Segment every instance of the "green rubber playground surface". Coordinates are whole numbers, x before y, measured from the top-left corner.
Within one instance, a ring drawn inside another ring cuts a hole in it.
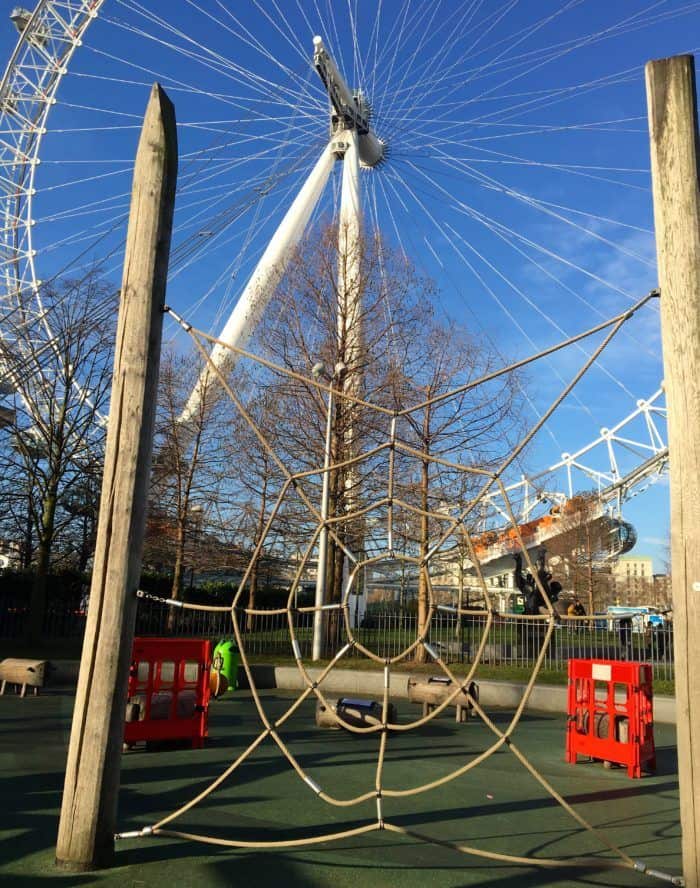
[[[468,856],[445,847],[384,831],[298,850],[235,850],[162,837],[120,841],[114,869],[73,876],[54,869],[53,854],[73,696],[49,691],[38,698],[0,697],[0,883],[18,888],[48,884],[186,888],[197,886],[273,886],[415,888],[578,886],[651,886],[662,883],[630,870],[541,869]],[[384,819],[432,838],[468,844],[489,852],[557,858],[594,855],[615,859],[596,837],[582,830],[506,748],[461,777],[432,791],[405,798],[384,800]],[[605,770],[600,763],[564,763],[565,717],[531,713],[524,717],[513,738],[520,749],[576,810],[629,855],[665,872],[681,872],[674,728],[656,725],[657,774],[630,781],[624,769]],[[170,825],[174,829],[248,841],[271,841],[333,833],[376,820],[375,800],[356,807],[334,807],[323,803],[295,773],[269,738],[217,791]],[[153,823],[197,794],[250,744],[261,725],[248,692],[236,692],[211,705],[209,742],[204,750],[170,749],[131,752],[123,757],[119,828],[130,831]],[[307,702],[284,726],[280,734],[304,770],[328,793],[344,799],[373,788],[379,738],[316,729],[312,702]],[[443,715],[422,729],[389,736],[383,785],[401,790],[441,777],[482,752],[495,738],[477,719],[462,725]],[[262,696],[271,719],[280,715],[295,697],[267,691]],[[399,702],[399,720],[416,718],[421,709]],[[490,713],[501,728],[509,722],[510,712]]]

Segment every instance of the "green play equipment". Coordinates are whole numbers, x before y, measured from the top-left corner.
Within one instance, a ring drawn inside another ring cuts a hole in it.
[[[226,679],[228,683],[228,691],[232,691],[236,689],[239,660],[239,650],[234,640],[230,639],[224,639],[219,641],[214,649],[212,657],[212,664]]]

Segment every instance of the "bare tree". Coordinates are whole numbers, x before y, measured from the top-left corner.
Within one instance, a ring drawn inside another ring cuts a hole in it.
[[[337,230],[328,226],[317,236],[303,242],[287,268],[258,337],[260,349],[276,363],[308,377],[315,364],[323,364],[337,394],[332,400],[331,464],[337,467],[330,472],[329,516],[334,526],[328,549],[326,574],[327,599],[336,602],[341,594],[345,547],[361,556],[367,537],[362,520],[349,518],[358,511],[376,487],[376,459],[368,458],[350,467],[343,464],[370,451],[388,432],[375,413],[357,403],[355,399],[386,401],[392,368],[401,362],[419,327],[421,301],[427,298],[430,285],[419,278],[405,257],[386,248],[378,238],[364,238],[341,249]],[[306,381],[275,376],[265,381],[275,390],[272,402],[280,454],[297,472],[322,467],[328,405],[327,394]],[[321,499],[321,474],[305,479],[304,487],[317,504]],[[346,253],[356,249],[361,255],[360,263]],[[305,532],[312,526],[307,515],[300,528]]]
[[[148,528],[144,558],[151,563],[167,564],[172,570],[171,597],[177,600],[183,596],[185,566],[188,561],[193,572],[199,543],[208,531],[207,524],[210,512],[221,508],[228,489],[225,470],[226,464],[224,443],[228,434],[227,423],[231,415],[227,401],[218,395],[212,381],[202,389],[196,412],[185,421],[181,420],[183,409],[199,375],[200,362],[193,357],[177,356],[171,352],[162,357],[156,423],[154,468],[152,473]],[[172,628],[172,612],[169,624]]]
[[[44,288],[43,297],[52,330],[51,342],[28,335],[26,326],[17,322],[17,329],[11,329],[14,318],[4,320],[1,361],[9,376],[14,392],[15,421],[4,453],[4,478],[19,485],[9,502],[18,536],[23,540],[23,561],[34,566],[35,574],[30,610],[29,633],[34,640],[40,636],[46,604],[46,578],[56,554],[57,544],[79,516],[74,506],[78,498],[84,498],[85,475],[102,459],[105,414],[110,389],[116,301],[115,291],[101,282],[95,273],[59,289]],[[21,338],[21,349],[13,346]]]
[[[465,390],[463,386],[493,370],[498,357],[488,348],[454,324],[449,326],[434,320],[423,325],[423,334],[415,340],[402,375],[393,377],[393,396],[398,410],[418,404],[420,408],[406,414],[406,440],[422,456],[418,461],[403,459],[403,497],[415,510],[405,525],[414,540],[420,562],[424,562],[431,548],[442,537],[446,523],[462,511],[483,483],[483,476],[468,469],[488,470],[499,464],[509,451],[511,434],[519,418],[516,379],[511,373],[488,385]],[[429,594],[427,572],[421,571],[418,577],[418,631],[422,636],[426,633],[429,614]],[[458,534],[451,542],[458,552],[463,542]],[[416,659],[424,660],[425,650],[419,646]]]
[[[230,512],[237,545],[250,553],[247,586],[247,606],[252,609],[258,607],[258,597],[261,561],[266,554],[270,554],[283,529],[279,524],[284,521],[285,510],[281,510],[275,531],[263,541],[263,536],[272,507],[276,502],[283,479],[280,470],[267,446],[263,445],[246,420],[242,416],[232,423],[232,434],[229,438],[227,446],[231,466],[235,467],[239,486],[238,509]],[[279,444],[275,407],[276,391],[274,387],[263,387],[246,403],[246,411],[271,448],[278,448]],[[250,632],[254,627],[255,621],[253,614],[248,614],[244,627]]]
[[[396,410],[425,401],[427,406],[403,419],[399,435],[426,458],[396,458],[405,496],[414,503],[414,511],[403,519],[411,540],[406,547],[424,559],[438,526],[426,513],[444,510],[446,502],[464,501],[475,478],[433,461],[433,457],[456,460],[468,466],[490,467],[507,453],[509,431],[519,416],[513,377],[434,403],[433,398],[494,368],[497,360],[492,350],[452,324],[436,320],[430,307],[435,292],[432,283],[420,277],[403,255],[389,249],[377,238],[363,238],[355,248],[361,251],[361,263],[349,262],[339,249],[337,232],[329,228],[319,237],[303,243],[282,280],[258,342],[276,363],[307,376],[318,361],[334,373],[333,388],[344,393],[333,399],[331,461],[337,468],[331,472],[329,513],[337,542],[329,541],[326,595],[331,602],[341,598],[345,546],[359,558],[367,555],[374,531],[369,530],[372,514],[350,520],[387,485],[386,451],[375,453],[376,446],[386,442],[390,427],[387,417],[352,400],[357,397]],[[302,470],[322,466],[327,405],[326,394],[303,380],[273,377],[266,380],[276,391],[270,406],[276,413],[277,443],[289,463]],[[427,589],[423,578],[419,585],[419,626],[422,633],[427,617]],[[320,476],[304,481],[318,502],[320,498]],[[352,283],[353,293],[347,293],[347,266],[360,269]],[[379,550],[386,539],[373,541]],[[342,465],[361,457],[355,465]]]

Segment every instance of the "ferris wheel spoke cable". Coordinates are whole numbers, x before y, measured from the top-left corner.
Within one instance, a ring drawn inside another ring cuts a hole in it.
[[[189,247],[177,255],[177,262],[168,278],[173,281],[177,276],[206,254],[210,254],[214,244],[219,250],[242,237],[240,231],[235,231],[227,238],[219,240],[235,219],[230,219],[222,229],[206,238],[206,247],[201,246],[201,241],[191,242]],[[271,210],[266,220],[273,219],[277,211],[292,194],[293,189],[291,185],[287,191],[278,195],[278,202]],[[240,214],[251,207],[255,207],[256,203],[249,203]]]
[[[461,157],[451,154],[438,147],[440,143],[445,144],[444,140],[436,139],[432,155],[419,149],[411,151],[409,146],[393,153],[402,160],[414,159],[414,162],[422,161],[425,166],[428,160],[441,161],[445,170],[449,161],[452,168],[456,170],[461,166],[474,179],[489,190],[500,190],[505,194],[513,192],[512,196],[517,195],[517,190],[504,185],[494,186],[485,185],[481,173],[469,165],[470,161],[487,165],[490,161],[495,164],[507,162],[498,158],[479,158]],[[584,178],[648,193],[649,187],[624,180],[603,176],[587,171],[586,165],[535,163],[513,161],[510,165],[515,165],[556,171],[561,173]],[[471,150],[482,151],[489,151],[474,145]],[[639,174],[637,170],[619,170],[619,171]],[[588,169],[605,169],[600,167],[591,167]],[[497,155],[501,152],[491,151],[490,153]],[[540,201],[544,206],[547,202]]]
[[[259,51],[265,57],[275,65],[282,68],[283,74],[296,76],[295,72],[283,65],[277,57],[267,49],[267,47],[246,28],[234,15],[232,11],[219,0],[215,0],[217,5],[227,17],[233,21],[239,28],[241,32],[236,32],[229,27],[228,30],[235,36],[243,42]],[[304,62],[308,65],[308,58],[304,55]],[[244,33],[245,37],[240,36]]]
[[[463,88],[471,83],[477,75],[482,74],[488,68],[498,64],[513,48],[547,25],[559,16],[564,14],[577,5],[583,0],[570,0],[552,14],[545,16],[528,28],[523,29],[522,33],[518,34],[516,39],[510,43],[497,55],[479,68],[470,76],[454,85],[446,93],[445,97],[450,95],[458,88]],[[420,81],[417,77],[414,90],[398,102],[398,111],[414,114],[421,101],[411,103],[412,96]],[[441,85],[455,67],[461,63],[462,59],[455,59],[451,66],[444,67],[440,77],[430,85],[431,92],[439,94]],[[424,95],[428,90],[427,85],[422,87]]]
[[[216,186],[211,187],[225,192],[221,200],[239,190],[243,190],[248,191],[255,180],[252,180],[252,183],[248,181],[233,188],[229,185],[225,183],[220,183]],[[202,182],[209,178],[216,176],[220,176],[226,169],[218,168],[216,170],[204,176],[199,176],[197,181]],[[264,178],[261,176],[259,181],[267,187],[273,187],[274,181],[268,173]],[[49,252],[67,241],[63,240],[53,244],[48,244],[43,247],[43,252]],[[111,204],[103,211],[112,213],[121,207]],[[86,177],[73,183],[63,183],[66,184],[81,184],[88,181],[92,181],[93,177]],[[91,232],[86,235],[81,235],[77,239],[82,240],[94,237],[94,232]],[[235,160],[225,165],[230,169],[236,166],[241,161]],[[178,190],[184,193],[187,193],[187,185],[182,185]],[[119,219],[110,221],[115,222],[125,221],[126,213]],[[179,210],[188,208],[187,204],[183,205],[179,204]],[[205,215],[208,211],[206,205],[200,215]],[[79,207],[73,210],[73,215],[78,215]],[[178,226],[178,230],[182,230],[183,226],[181,222]],[[123,196],[127,197],[131,194],[124,191]],[[128,209],[128,200],[124,205],[124,209]],[[52,218],[66,218],[59,215]],[[47,221],[47,219],[40,219],[41,223]],[[110,225],[110,230],[114,228],[114,225]],[[131,169],[123,171],[130,173]],[[43,192],[49,189],[42,189]],[[208,208],[211,209],[211,203]]]
[[[543,59],[541,50],[537,56],[538,62],[534,67],[529,63],[524,70],[504,81],[470,98],[470,103],[477,102],[491,95],[496,91],[528,74],[533,70],[556,60],[582,46],[588,45],[600,39],[606,34],[615,32],[611,27],[603,31],[587,35],[570,44],[559,49]],[[462,86],[458,81],[451,89],[448,95]],[[666,0],[660,0],[648,8],[653,8]],[[488,63],[484,63],[475,73],[482,71]],[[631,18],[637,18],[641,13],[635,13]],[[470,80],[474,79],[474,74]]]
[[[268,124],[298,124],[295,114],[274,115],[269,113],[265,114],[259,112],[254,115],[241,116],[233,118],[224,118],[200,121],[178,121],[177,126],[182,129],[195,128],[207,125],[224,125],[228,127],[223,133],[227,135],[231,133],[230,127],[235,124],[248,124],[264,122]],[[142,116],[136,113],[126,112],[115,108],[101,107],[66,101],[62,101],[58,103],[62,108],[69,108],[75,110],[128,118],[142,123]],[[198,94],[197,90],[192,89],[190,94]],[[307,127],[310,131],[311,124]],[[53,128],[52,133],[57,131]]]
[[[624,19],[619,23],[612,25],[597,33],[602,41],[643,29],[648,29],[650,25],[655,24],[691,14],[700,8],[700,2],[694,1],[676,9],[649,14],[643,18],[639,18],[651,9],[641,10],[629,19]],[[514,56],[512,62],[520,64],[529,64],[533,58],[537,58],[541,56],[543,50],[539,48],[525,51]],[[545,50],[553,51],[565,48],[569,48],[579,42],[581,38],[577,37],[548,45]],[[496,41],[488,50],[484,49],[480,52],[486,52],[499,45],[500,41]],[[656,7],[658,3],[651,6]]]
[[[445,238],[457,255],[481,284],[497,305],[525,340],[537,351],[540,347],[502,300],[489,285],[456,242],[457,239],[468,249],[475,254],[478,259],[501,278],[510,288],[532,308],[532,307],[560,333],[568,338],[568,334],[551,318],[544,312],[504,275],[469,242],[448,225],[451,234],[444,230],[431,214],[427,215]],[[572,395],[581,408],[595,421],[595,417],[589,407],[579,398],[575,391]],[[406,180],[401,177],[402,184],[413,196],[419,206],[426,212],[426,208],[415,192],[407,184]],[[557,367],[549,362],[550,368],[556,377],[563,383],[564,379]],[[587,358],[591,356],[577,344]],[[622,383],[614,379],[622,388],[626,390]]]
[[[549,111],[553,106],[574,100],[578,101],[584,96],[589,95],[602,89],[609,89],[637,82],[639,75],[638,69],[633,68],[578,83],[571,87],[552,90],[548,96],[545,92],[540,91],[534,96],[524,101],[520,101],[503,108],[485,111],[474,120],[474,124],[491,122],[510,123],[514,126],[519,125],[515,121],[524,115],[545,110]],[[499,96],[494,95],[486,98],[487,101],[499,101]]]
[[[367,58],[372,60],[369,64],[369,72],[367,82],[370,96],[374,94],[376,88],[377,66],[377,57],[379,49],[379,40],[380,26],[383,9],[383,0],[378,0],[375,4],[375,16],[368,43]],[[296,5],[300,5],[298,0]]]
[[[433,31],[433,23],[435,18],[440,10],[439,4],[434,4],[429,20],[422,25],[420,37],[411,54],[406,61],[406,67],[402,76],[398,83],[394,83],[396,91],[393,95],[395,96],[400,94],[411,67],[415,62],[415,60],[423,50],[427,41],[431,38]],[[446,54],[450,52],[449,40],[445,49]],[[383,99],[380,97],[380,104]],[[457,39],[453,35],[453,40]]]
[[[296,108],[294,100],[299,98],[293,90],[276,89],[276,83],[259,77],[261,81],[250,84],[229,72],[222,72],[215,66],[202,61],[203,66],[218,73],[223,73],[230,81],[243,83],[253,90],[258,99],[267,99],[273,105],[278,105],[283,107]],[[172,84],[192,90],[188,83],[170,75],[164,75],[145,66],[123,58],[105,50],[94,47],[87,47],[91,53],[118,63],[126,67],[131,68],[161,79],[163,85],[170,89]],[[243,102],[231,101],[228,103],[239,108],[245,108]],[[289,92],[290,98],[286,99],[282,93]],[[157,43],[161,43],[156,38],[152,38]],[[312,110],[307,112],[312,117]]]
[[[447,268],[446,273],[451,282],[454,292],[458,293],[464,305],[482,330],[482,334],[494,349],[495,353],[499,356],[505,366],[507,362],[498,345],[494,340],[491,334],[484,326],[483,321],[474,309],[471,302],[463,291],[461,281],[456,279]],[[523,397],[528,407],[538,421],[542,417],[542,411],[536,405],[527,389],[523,384],[521,380],[516,377],[516,386]],[[560,453],[563,448],[550,424],[543,427]],[[383,191],[386,184],[391,187],[395,197],[400,200],[398,193],[391,179],[387,176],[385,180],[379,180]],[[398,237],[398,227],[392,212],[392,221]],[[418,251],[414,250],[412,255],[421,255]],[[387,201],[387,205],[391,207],[391,202]],[[480,277],[476,275],[477,279],[482,283]],[[409,256],[404,248],[404,255]]]
[[[123,191],[108,197],[73,205],[50,215],[41,217],[41,222],[62,221],[92,212],[111,212],[115,210],[128,208],[131,191]],[[239,183],[235,184],[225,181],[220,181],[220,175],[233,169],[232,162],[225,161],[213,172],[207,173],[197,177],[197,182],[192,181],[178,185],[178,194],[182,193],[187,197],[219,191],[225,191],[229,193],[235,193],[244,187]],[[216,177],[217,183],[196,188],[192,186]],[[260,185],[268,177],[262,173],[251,181]],[[182,204],[178,202],[178,210],[182,208]]]
[[[545,90],[538,90],[533,93],[512,93],[475,97],[459,101],[437,101],[428,97],[429,93],[425,95],[425,100],[415,112],[415,119],[413,127],[408,124],[405,114],[399,114],[394,105],[391,111],[392,116],[401,122],[394,129],[397,134],[416,132],[426,135],[421,128],[425,123],[425,115],[443,108],[442,113],[430,119],[430,134],[441,132],[437,124],[442,122],[444,128],[449,129],[461,125],[465,126],[483,124],[502,125],[523,114],[548,108],[553,104],[579,97],[589,92],[630,82],[637,79],[638,72],[635,67],[596,78],[567,87],[558,87]],[[501,102],[515,97],[528,99],[472,117],[462,119],[456,115],[461,108],[471,108],[483,102]],[[525,124],[511,123],[514,128]]]
[[[431,140],[445,141],[458,147],[472,147],[473,142],[516,138],[524,136],[556,133],[560,132],[567,133],[582,131],[588,131],[597,135],[601,132],[641,134],[647,130],[640,128],[623,128],[614,124],[644,120],[641,116],[610,120],[563,124],[549,124],[502,122],[496,120],[482,121],[476,118],[465,118],[447,122],[437,118],[420,120],[424,130],[417,126],[409,128],[404,127],[403,131],[408,134],[405,141],[410,145],[418,144],[430,134]],[[391,115],[384,118],[385,125],[389,124],[389,133],[397,134],[401,132],[400,126],[390,124],[391,119],[405,122],[403,115]],[[464,128],[473,128],[478,132],[487,133],[484,137],[463,134]],[[503,131],[507,126],[509,131]]]
[[[597,306],[551,271],[518,245],[502,231],[493,231],[495,235],[499,237],[520,255],[547,277],[561,287],[594,314],[601,318],[605,318],[605,313]],[[649,346],[628,330],[623,330],[621,335],[626,337],[638,348],[642,349],[652,358],[658,357],[658,353],[647,347]],[[650,311],[659,310],[652,303]]]
[[[490,33],[506,16],[517,4],[520,0],[506,0],[502,7],[491,15],[492,21],[490,21],[486,27],[482,27],[488,21],[488,17],[481,22],[481,27],[477,36],[471,45],[466,51],[465,56],[476,45],[487,37]],[[386,79],[387,85],[378,100],[381,107],[389,94],[388,83],[392,82],[393,64],[387,75]],[[379,65],[384,61],[380,56]],[[469,28],[466,32],[469,33]]]
[[[520,202],[577,230],[594,240],[604,243],[612,249],[625,255],[651,268],[655,268],[655,262],[588,228],[566,217],[531,195],[522,192],[506,184],[495,177],[474,169],[467,161],[446,156],[444,160],[447,164],[457,168],[465,173],[476,181],[483,187],[489,189],[495,187],[508,197]]]
[[[217,101],[240,110],[247,107],[243,104],[249,98],[244,95],[235,95],[228,93],[204,89],[185,82],[172,82],[170,75],[156,75],[170,93],[178,93],[203,97]],[[152,86],[153,80],[146,80],[140,81],[113,75],[100,75],[85,71],[71,71],[73,78],[111,83],[120,86],[137,87],[141,90]],[[284,105],[272,96],[266,96],[255,99],[258,104],[267,104],[271,106]],[[262,122],[267,118],[261,112],[259,118]],[[116,57],[117,62],[122,60]],[[136,65],[132,67],[140,67]]]
[[[298,34],[292,32],[291,36],[279,23],[286,22],[286,17],[274,0],[270,0],[275,8],[277,13],[276,17],[271,14],[256,0],[252,0],[255,7],[259,12],[280,35],[298,56],[305,67],[309,66],[309,60],[308,53],[305,49]],[[187,0],[191,5],[195,5],[192,0]]]
[[[70,288],[50,306],[44,310],[43,315],[45,319],[49,318],[52,312],[56,311],[60,304],[67,299],[88,279],[94,268],[94,263],[88,263],[87,268],[88,272],[86,277]],[[102,235],[96,243],[93,237],[90,246],[95,247],[98,242],[125,221],[126,215],[121,219],[117,220],[116,224],[112,224],[109,231]],[[17,371],[21,372],[35,363],[31,355],[25,359],[24,366],[21,361],[17,361]],[[66,265],[61,273],[54,275],[54,280],[69,270],[77,271],[76,264],[76,259]],[[21,309],[21,305],[3,315],[3,321],[6,325],[11,319],[13,314],[17,314]],[[123,245],[123,240],[109,252],[103,261],[107,260],[112,255],[122,249]],[[173,267],[177,266],[178,257],[174,255]],[[89,247],[81,253],[84,255],[89,251]],[[118,263],[112,270],[118,270]]]
[[[259,40],[255,40],[253,45],[260,52],[274,65],[280,68],[283,74],[296,82],[297,87],[301,87],[303,94],[310,103],[317,104],[320,110],[322,106],[317,94],[311,94],[309,82],[305,80],[291,68],[281,63],[274,53],[269,52]],[[231,27],[191,0],[184,0],[201,14],[211,19],[240,40],[242,36],[231,28]],[[218,4],[232,20],[242,27],[231,11],[220,3]],[[251,76],[243,67],[236,64],[234,68],[244,76]],[[188,39],[187,35],[179,32],[181,37]],[[308,67],[308,58],[303,56],[304,61]],[[228,60],[228,64],[233,64]]]
[[[517,238],[522,238],[516,231],[494,220],[462,201],[457,201],[457,208],[492,231],[503,230]],[[408,165],[431,185],[444,193],[445,197],[450,197],[449,193],[433,179],[411,162],[407,161]],[[597,281],[620,293],[630,300],[634,300],[634,296],[627,291],[621,289],[612,283],[598,276],[594,276]],[[564,257],[551,251],[547,251],[549,255],[565,264],[570,264]],[[408,185],[405,178],[401,176],[401,180],[408,193],[412,190]],[[440,225],[433,216],[429,216],[434,226],[440,230]],[[417,202],[424,210],[424,204],[416,198]],[[580,271],[586,273],[585,269],[575,266]],[[470,249],[475,250],[472,245],[467,245]]]
[[[472,82],[480,74],[493,65],[507,53],[509,48],[507,46],[495,59],[485,62],[473,71],[472,76],[458,78],[456,83],[444,91],[441,99],[443,100],[451,95],[457,90]],[[497,85],[470,98],[470,102],[478,101],[489,95],[494,91],[528,73],[532,70],[532,66],[528,66],[526,70]],[[555,13],[540,20],[532,31],[537,30],[554,18],[566,11],[572,6],[578,4],[582,0],[570,0],[567,4]],[[409,111],[404,100],[403,105],[400,99],[396,109],[399,113]],[[430,91],[435,92],[449,72],[445,72]],[[542,59],[541,54],[539,65],[534,67],[542,66],[552,59],[560,57],[556,54],[550,58]],[[567,52],[579,47],[573,47]],[[515,42],[521,42],[522,38]]]
[[[630,301],[634,301],[634,295],[616,284],[591,271],[549,248],[529,238],[495,219],[460,200],[453,202],[453,206],[456,211],[482,223],[483,225],[504,231],[519,241],[571,268],[603,285],[607,288],[623,296]],[[446,191],[442,186],[438,186],[441,191]]]
[[[354,0],[354,8],[351,0],[346,0],[346,4],[348,12],[348,18],[353,44],[353,83],[366,85],[368,82],[364,66],[364,62],[360,53],[358,38],[357,21],[357,0]]]
[[[464,37],[471,31],[470,25],[481,5],[480,1],[465,7],[461,19],[454,21],[460,10],[457,4],[450,14],[441,16],[441,21],[431,35],[431,40],[441,40],[440,35],[444,30],[447,34],[447,41],[442,41],[442,49],[440,53],[435,53],[420,65],[413,65],[410,72],[415,82],[409,89],[413,90],[420,84],[423,90],[423,99],[430,91],[430,86],[444,80],[448,79],[452,76],[450,72],[468,56],[469,49],[447,66],[443,63],[450,50],[464,41]],[[480,29],[478,40],[483,40],[494,25],[493,23],[488,29]],[[432,80],[429,71],[435,68],[442,69],[437,80]],[[401,86],[397,86],[391,91],[396,97],[400,96],[403,90]],[[409,66],[404,64],[405,73],[402,84],[409,72]],[[510,9],[512,5],[509,0],[505,8]],[[496,25],[501,20],[501,16],[495,18]]]
[[[472,247],[477,256],[513,290],[531,308],[542,317],[560,334],[568,337],[568,333],[548,314],[540,309],[534,301],[527,296],[524,292],[505,276],[499,273],[493,264]],[[595,366],[602,372],[629,397],[634,400],[636,396],[630,390],[621,379],[609,370],[602,361],[596,361]],[[451,231],[455,238],[459,239],[465,246],[470,247],[469,242],[446,222],[447,228]],[[593,419],[593,414],[587,406],[577,398],[579,404]],[[576,347],[585,355],[589,355],[581,345],[577,343]],[[528,335],[528,339],[533,347],[537,347],[535,342]],[[555,374],[561,379],[558,372]]]
[[[587,164],[538,161],[478,146],[465,145],[455,140],[437,138],[435,144],[441,146],[432,153],[420,152],[418,157],[430,160],[439,160],[450,161],[453,165],[458,163],[539,168],[546,171],[553,170],[561,172],[584,170],[627,173],[641,175],[649,175],[650,170],[639,167],[606,166],[599,164]],[[487,153],[494,156],[489,157],[470,155],[448,154],[446,148],[460,148],[468,147],[472,150]],[[528,198],[546,206],[552,204],[528,194]],[[623,186],[631,184],[620,179],[616,184]]]

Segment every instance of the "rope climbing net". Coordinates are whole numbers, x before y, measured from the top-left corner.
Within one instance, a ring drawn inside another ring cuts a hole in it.
[[[171,309],[166,310],[191,337],[198,352],[284,480],[230,607],[205,605],[167,599],[165,603],[192,611],[229,612],[241,659],[262,727],[252,741],[209,785],[176,810],[151,825],[135,831],[120,833],[117,838],[168,836],[235,848],[288,848],[314,845],[383,830],[441,845],[469,855],[515,864],[549,867],[573,866],[602,869],[614,867],[637,870],[682,885],[678,878],[651,869],[628,854],[572,807],[522,751],[514,737],[542,666],[558,618],[548,591],[532,562],[503,480],[503,476],[631,317],[659,294],[653,290],[628,310],[550,348],[399,411],[365,401],[347,390],[283,367],[239,348],[231,348],[237,355],[282,376],[371,411],[384,434],[379,444],[367,451],[305,471],[292,472],[233,387],[227,375],[209,359],[210,346],[223,343],[188,323]],[[429,837],[391,821],[386,801],[414,796],[445,785],[481,765],[498,751],[507,750],[547,793],[582,828],[597,837],[604,855],[563,859],[513,855]],[[524,433],[497,468],[490,470],[448,461],[409,444],[401,432],[402,422],[439,402],[446,402],[598,333],[600,340],[540,418]],[[171,824],[218,789],[265,741],[272,741],[302,782],[326,804],[346,809],[376,801],[376,816],[361,826],[304,838],[246,841],[174,829]],[[470,518],[492,492],[499,490],[514,547],[530,570],[545,604],[540,613],[511,614],[513,620],[540,624],[540,647],[529,679],[510,720],[502,727],[488,714],[471,685],[496,618],[479,557],[479,542]],[[348,597],[362,567],[379,563],[383,558],[407,561],[423,581],[427,596],[427,616],[409,645],[394,657],[382,657],[359,641],[353,623]],[[280,731],[305,702],[316,699],[335,724],[354,734],[378,735],[379,743],[373,785],[354,797],[341,798],[314,780],[283,738]],[[416,730],[430,722],[464,695],[492,739],[479,753],[444,775],[411,787],[397,788],[388,784],[384,763],[393,733]],[[245,592],[253,567],[288,497],[296,497],[313,528],[299,561],[285,608],[261,610],[246,604]],[[260,614],[286,615],[294,658],[305,688],[277,718],[269,718],[246,652],[245,621]],[[380,666],[384,676],[380,718],[376,724],[356,724],[328,700],[327,680],[332,671],[353,650]],[[401,498],[397,467],[399,458],[429,463],[475,478],[475,493],[457,509],[423,509]],[[409,722],[391,721],[391,669],[423,650],[449,683],[445,698],[424,715]],[[384,456],[387,479],[371,502],[352,501],[342,516],[323,516],[317,502],[317,488],[308,486],[329,471],[356,472],[364,461]],[[323,529],[343,553],[350,566],[338,601],[297,607],[297,592]],[[482,594],[481,607],[441,604],[431,584],[431,563],[458,538],[473,566]],[[457,675],[429,639],[431,619],[439,611],[483,619],[483,631],[467,675]],[[343,642],[320,671],[312,675],[303,656],[297,628],[298,616],[335,613],[343,626]],[[394,547],[398,511],[431,521],[438,529],[421,556],[401,554]],[[363,545],[354,548],[347,530],[353,521],[362,523],[370,515],[382,514],[382,550],[368,556]]]

